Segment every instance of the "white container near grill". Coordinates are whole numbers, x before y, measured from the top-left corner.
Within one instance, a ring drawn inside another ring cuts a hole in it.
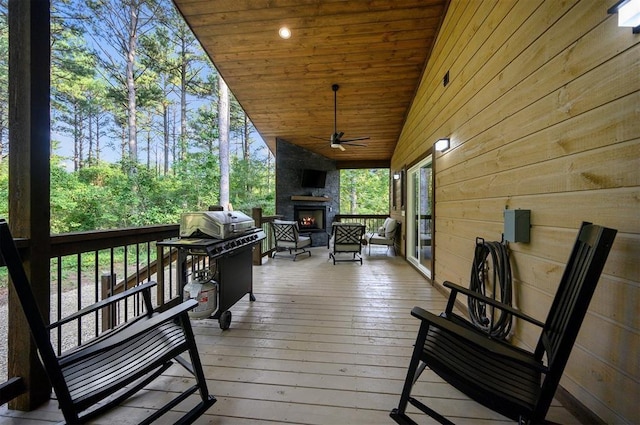
[[[198,300],[198,305],[193,309],[188,312],[189,317],[195,319],[201,319],[208,318],[216,311],[218,303],[217,301],[218,295],[218,283],[211,279],[204,281],[192,281],[186,284],[183,289],[183,298],[186,299],[192,298]]]

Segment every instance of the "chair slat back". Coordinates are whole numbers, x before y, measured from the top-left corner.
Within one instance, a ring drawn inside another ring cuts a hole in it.
[[[298,240],[299,234],[295,224],[283,223],[271,223],[274,232],[274,236],[275,240],[279,241],[290,242],[295,242]]]
[[[349,244],[349,245],[361,243],[365,228],[362,224],[343,224],[333,226],[333,230],[335,238],[334,241],[335,244]]]
[[[583,223],[565,269],[557,292],[549,311],[541,337],[535,352],[536,358],[543,359],[546,354],[549,371],[542,385],[540,400],[539,404],[546,405],[545,412],[552,400],[582,323],[587,311],[617,231],[588,223]]]

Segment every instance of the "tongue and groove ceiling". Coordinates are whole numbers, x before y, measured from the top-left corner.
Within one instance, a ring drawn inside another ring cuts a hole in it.
[[[273,153],[276,137],[340,162],[388,165],[446,9],[446,0],[174,0],[179,10],[235,96]],[[330,148],[330,137],[334,130],[334,101],[333,84],[339,84],[337,95],[337,130],[344,133],[343,138],[369,136],[365,147],[346,146],[346,151]],[[286,40],[279,37],[278,30],[283,26],[290,28],[293,35]]]

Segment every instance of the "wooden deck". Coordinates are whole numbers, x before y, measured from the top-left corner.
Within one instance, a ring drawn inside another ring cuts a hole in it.
[[[251,304],[247,296],[232,308],[233,319],[230,330],[221,331],[216,320],[194,320],[194,328],[210,389],[219,400],[196,424],[393,424],[388,413],[398,402],[418,323],[408,312],[416,304],[435,312],[443,311],[445,299],[402,259],[386,254],[384,247],[374,247],[371,256],[364,255],[364,266],[354,263],[330,264],[326,248],[313,248],[311,258],[300,257],[296,262],[283,258],[266,260],[262,267],[254,267],[254,290],[257,300]],[[512,422],[471,401],[427,371],[417,387],[417,393],[431,396],[430,405],[458,424],[496,424]],[[189,384],[181,368],[175,366],[148,389],[94,422],[101,424],[135,424],[176,390]],[[36,424],[62,421],[55,400],[33,412],[16,412],[0,407],[0,424]],[[566,424],[579,422],[555,402],[547,419]],[[179,415],[166,414],[161,423],[170,424]],[[423,415],[420,423],[437,423]],[[192,405],[186,402],[178,408],[185,410]]]

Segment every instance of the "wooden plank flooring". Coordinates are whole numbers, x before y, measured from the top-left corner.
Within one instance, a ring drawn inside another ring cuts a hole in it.
[[[386,254],[383,247],[375,247],[370,256],[364,254],[364,266],[354,263],[330,263],[326,248],[313,248],[311,258],[301,257],[295,262],[285,258],[265,260],[262,266],[254,268],[254,290],[257,300],[251,303],[246,296],[231,309],[233,316],[230,330],[221,331],[216,320],[194,320],[193,324],[210,389],[219,400],[196,424],[393,424],[387,413],[397,405],[418,324],[408,313],[415,304],[438,313],[444,309],[445,299],[402,259]],[[427,370],[414,390],[414,394],[431,397],[429,405],[459,424],[493,424],[510,423],[508,419],[494,413],[471,401]],[[174,366],[165,375],[120,408],[113,410],[97,420],[97,424],[135,424],[191,382],[180,367]],[[33,412],[16,412],[0,407],[0,424],[33,424],[62,421],[55,400]],[[559,423],[579,423],[555,402],[548,418]],[[191,399],[163,417],[160,423],[171,423],[193,404]],[[422,415],[415,415],[420,423],[431,424],[436,422]]]

